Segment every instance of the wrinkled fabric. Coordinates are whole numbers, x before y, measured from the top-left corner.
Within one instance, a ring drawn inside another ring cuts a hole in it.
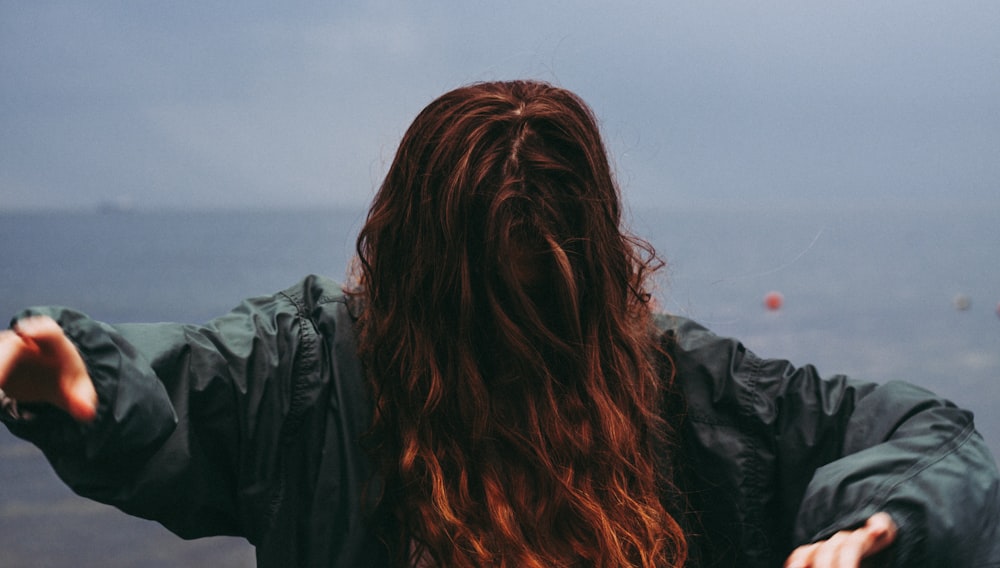
[[[377,489],[368,485],[374,471],[360,443],[372,414],[356,349],[353,320],[339,285],[313,275],[280,294],[245,301],[231,313],[203,326],[175,324],[106,325],[66,308],[36,308],[19,315],[48,314],[57,320],[80,350],[99,393],[99,413],[94,423],[79,425],[55,409],[34,404],[23,419],[3,418],[13,433],[40,446],[60,477],[80,494],[157,521],[184,538],[217,535],[241,535],[255,545],[260,567],[315,566],[331,567],[386,566],[390,562],[379,535],[390,521],[367,512]],[[683,317],[659,316],[656,321],[669,361],[663,376],[675,404],[665,405],[666,420],[675,426],[676,439],[666,456],[680,494],[682,524],[690,536],[693,566],[779,566],[794,547],[861,525],[873,512],[889,511],[899,527],[899,536],[885,559],[893,566],[1000,566],[1000,499],[996,464],[973,425],[972,414],[908,383],[872,384],[837,376],[822,380],[812,367],[795,368],[785,361],[760,359],[736,341],[720,338]]]
[[[877,385],[837,376],[822,380],[812,366],[797,368],[785,361],[761,359],[734,340],[718,338],[697,324],[681,318],[661,316],[658,323],[664,331],[684,405],[682,415],[667,419],[681,422],[681,443],[675,459],[684,460],[680,482],[694,515],[693,549],[703,565],[734,566],[779,566],[796,546],[828,538],[837,531],[860,527],[874,512],[890,512],[900,531],[885,560],[892,566],[1000,566],[1000,491],[996,463],[973,423],[972,414],[918,387],[900,381]]]

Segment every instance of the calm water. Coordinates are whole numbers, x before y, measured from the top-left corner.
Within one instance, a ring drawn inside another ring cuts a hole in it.
[[[844,373],[874,380],[905,379],[931,388],[976,411],[978,424],[997,455],[1000,450],[1000,341],[1000,234],[997,210],[905,211],[792,210],[764,211],[691,209],[669,212],[635,211],[634,231],[649,239],[670,263],[659,284],[658,297],[666,310],[694,317],[721,334],[739,337],[758,354],[814,364],[825,374]],[[67,304],[107,321],[202,321],[224,312],[244,297],[280,290],[310,272],[341,279],[364,213],[361,209],[311,212],[76,214],[0,214],[0,314],[12,315],[19,307],[35,304]],[[79,499],[60,484],[36,449],[0,431],[0,566],[202,567],[253,566],[252,550],[237,538],[181,542],[154,523],[131,519],[114,510]],[[786,305],[776,313],[761,308],[761,297],[770,289],[782,291]],[[951,304],[957,293],[972,298],[971,310],[957,311]]]

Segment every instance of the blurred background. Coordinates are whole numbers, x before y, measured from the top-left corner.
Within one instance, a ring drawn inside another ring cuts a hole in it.
[[[1000,448],[1000,163],[1000,4],[993,2],[569,2],[254,2],[0,2],[0,313],[7,317],[28,304],[66,303],[107,321],[202,321],[222,313],[246,296],[275,292],[312,271],[342,279],[358,227],[403,132],[417,112],[439,94],[468,82],[528,77],[549,81],[579,93],[598,114],[627,204],[631,230],[652,241],[668,264],[657,284],[663,309],[696,318],[721,334],[738,336],[760,355],[816,364],[824,374],[845,373],[872,380],[906,379],[935,390],[972,409],[995,454]],[[60,484],[37,451],[0,430],[0,566],[250,566],[253,552],[237,538],[184,543],[155,525],[79,499]],[[769,290],[783,293],[781,309],[768,311],[761,303]]]
[[[366,204],[404,128],[422,106],[446,90],[473,81],[525,77],[545,79],[578,92],[599,114],[629,197],[636,203],[742,202],[749,204],[800,202],[894,206],[925,202],[998,204],[1000,171],[1000,6],[995,2],[637,2],[556,1],[460,2],[139,2],[0,2],[0,209],[89,208],[100,202],[125,203],[141,208],[313,207]]]

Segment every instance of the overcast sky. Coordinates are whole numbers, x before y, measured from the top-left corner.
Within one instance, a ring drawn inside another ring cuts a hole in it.
[[[526,77],[545,79],[578,92],[598,113],[625,192],[634,205],[725,201],[759,204],[810,202],[897,204],[953,201],[1000,207],[1000,2],[606,2],[523,0],[484,2],[101,2],[0,0],[0,210],[51,207],[92,208],[101,201],[127,199],[140,208],[359,206],[369,201],[405,128],[419,110],[443,91],[472,81]]]

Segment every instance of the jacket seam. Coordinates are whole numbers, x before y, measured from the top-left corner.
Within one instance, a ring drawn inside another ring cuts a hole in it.
[[[748,434],[746,427],[740,428],[742,437],[746,440],[747,453],[746,462],[747,475],[742,485],[744,495],[762,495],[764,477],[759,459],[760,453],[758,436]],[[770,542],[761,524],[762,517],[761,506],[757,499],[748,499],[747,503],[745,528],[752,529],[744,534],[744,538],[749,537],[762,540],[747,544],[745,552],[750,552],[755,549],[760,553],[766,554],[770,549]],[[758,384],[763,361],[748,351],[745,356],[749,359],[750,367],[748,374],[746,394],[740,398],[744,424],[751,422],[757,417],[753,410],[754,404],[760,402],[760,394],[758,390]],[[755,424],[747,424],[748,427],[755,427]]]
[[[276,295],[285,298],[295,309],[295,315],[298,320],[298,336],[300,347],[297,351],[292,368],[293,382],[291,388],[289,412],[285,419],[280,436],[281,446],[285,450],[279,457],[277,486],[268,506],[267,516],[264,525],[271,529],[276,521],[282,502],[285,498],[286,484],[288,473],[288,460],[285,454],[289,446],[286,442],[298,429],[298,416],[302,411],[303,401],[302,388],[302,379],[315,371],[319,360],[317,339],[320,335],[315,322],[298,296],[283,290]],[[315,302],[317,307],[334,303],[346,303],[345,298],[328,295],[325,291]]]
[[[957,452],[960,448],[966,444],[975,432],[975,427],[970,423],[956,436],[943,445],[941,452],[926,460],[917,460],[903,473],[892,476],[872,490],[871,496],[860,504],[859,510],[870,508],[877,511],[883,509],[891,500],[896,488],[908,481],[918,476],[929,468]],[[839,525],[829,523],[815,534],[828,534]]]
[[[317,346],[316,338],[319,332],[315,328],[315,324],[306,312],[304,305],[296,298],[286,292],[281,292],[277,295],[290,302],[295,309],[298,326],[297,334],[300,346],[293,361],[291,373],[293,381],[290,387],[289,411],[283,422],[282,430],[279,436],[280,446],[283,450],[279,457],[277,486],[268,507],[268,513],[265,525],[270,531],[277,519],[286,492],[289,462],[287,454],[290,446],[287,441],[299,429],[297,416],[302,410],[302,379],[314,372],[317,364],[316,350]],[[307,330],[307,326],[312,327],[312,334]]]

